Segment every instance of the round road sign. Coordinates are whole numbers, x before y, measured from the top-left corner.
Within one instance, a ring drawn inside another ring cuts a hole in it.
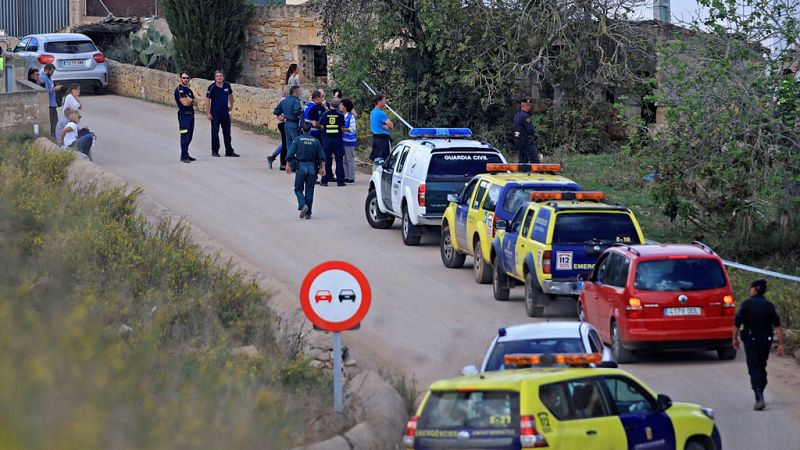
[[[300,297],[301,306],[308,319],[320,329],[336,332],[352,329],[362,321],[369,309],[371,301],[371,292],[369,284],[366,278],[360,270],[351,264],[343,261],[327,261],[315,267],[306,275],[301,286]]]

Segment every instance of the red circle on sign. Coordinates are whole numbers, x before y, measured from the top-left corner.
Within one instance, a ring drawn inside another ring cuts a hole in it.
[[[365,276],[358,268],[351,264],[343,261],[328,261],[314,267],[306,276],[302,283],[300,293],[300,300],[301,306],[308,319],[319,328],[328,331],[336,332],[348,330],[353,328],[361,322],[368,312],[371,302],[371,291],[370,286]],[[337,270],[345,272],[354,277],[358,283],[361,290],[361,302],[356,312],[349,318],[343,321],[333,322],[324,319],[315,312],[311,305],[310,290],[315,279],[323,273],[332,270]]]

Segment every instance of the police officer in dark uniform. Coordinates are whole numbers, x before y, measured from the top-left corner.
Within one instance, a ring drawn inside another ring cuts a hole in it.
[[[181,155],[180,160],[185,163],[189,163],[196,160],[189,155],[188,149],[193,137],[194,123],[194,106],[196,103],[195,97],[189,85],[190,75],[186,72],[181,72],[180,77],[180,83],[174,91],[175,100],[178,107],[178,119],[180,135]]]
[[[321,186],[327,186],[328,181],[334,181],[332,169],[333,158],[336,162],[335,180],[338,186],[345,186],[343,160],[344,155],[343,138],[343,130],[345,122],[344,115],[338,110],[340,102],[339,98],[333,98],[330,103],[332,108],[321,115],[319,122],[322,130],[322,146],[325,154],[326,162],[326,173],[328,174],[321,179]]]
[[[230,112],[233,108],[234,101],[232,87],[224,78],[224,74],[220,69],[215,72],[215,81],[209,85],[206,96],[209,100],[208,109],[208,118],[212,123],[211,129],[212,139],[212,156],[219,157],[219,150],[220,146],[219,137],[219,128],[222,128],[226,157],[239,157],[232,147],[231,142],[231,121]]]
[[[515,142],[516,149],[518,153],[520,163],[539,163],[539,154],[535,143],[537,136],[530,117],[530,102],[526,97],[520,100],[520,109],[513,118]]]
[[[299,135],[290,145],[287,157],[286,173],[291,175],[292,167],[296,168],[296,173],[294,190],[298,201],[298,209],[300,213],[299,218],[310,219],[312,214],[313,197],[317,176],[317,172],[324,177],[326,173],[324,165],[326,158],[318,139],[308,134],[311,128],[311,124],[307,123],[303,125],[305,134]]]
[[[311,96],[311,101],[306,104],[303,113],[305,123],[311,124],[310,134],[322,142],[321,133],[319,123],[321,116],[326,110],[324,103],[325,95],[323,90],[315,90]]]
[[[783,335],[780,320],[773,305],[764,296],[767,290],[767,280],[760,279],[752,282],[750,288],[751,297],[742,303],[735,317],[735,329],[733,341],[734,348],[739,349],[739,339],[740,335],[744,344],[746,359],[751,386],[755,394],[754,410],[762,410],[766,407],[763,393],[767,383],[767,377],[766,366],[772,344],[773,332],[777,334],[779,343],[777,351],[778,356],[783,356],[784,351],[783,342]],[[740,333],[740,327],[744,328]]]

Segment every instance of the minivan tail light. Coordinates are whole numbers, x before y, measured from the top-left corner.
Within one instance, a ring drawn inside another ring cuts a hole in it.
[[[642,318],[643,308],[641,300],[637,298],[629,298],[628,303],[625,308],[626,310],[626,314],[629,319],[638,319]]]
[[[723,305],[722,312],[723,316],[735,316],[735,298],[731,295],[725,295],[723,298]]]
[[[545,437],[538,432],[535,427],[535,420],[533,416],[522,416],[520,419],[520,443],[522,448],[540,448],[549,447]]]
[[[420,184],[418,188],[418,204],[421,208],[426,206],[426,185],[424,184]]]
[[[103,53],[96,53],[93,55],[93,59],[98,63],[103,63],[107,60],[106,59]]]
[[[408,422],[406,432],[403,438],[403,443],[405,447],[409,448],[413,448],[414,442],[414,437],[416,432],[417,424],[419,417],[417,416],[412,416]]]
[[[41,64],[45,65],[54,63],[55,59],[55,56],[47,54],[42,54],[37,57],[37,61]]]
[[[548,250],[543,252],[543,256],[542,267],[543,273],[548,274],[552,273],[551,272],[551,258],[552,252]]]

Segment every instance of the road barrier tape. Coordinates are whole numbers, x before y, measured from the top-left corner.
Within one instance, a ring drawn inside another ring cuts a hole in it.
[[[800,282],[800,277],[785,274],[769,270],[746,265],[722,259],[722,261],[725,266],[734,268],[750,272],[795,282]],[[646,240],[645,244],[660,244],[660,242],[650,240]]]
[[[409,128],[409,130],[416,128],[412,126],[404,119],[404,118],[388,105],[386,105],[386,108],[390,111],[404,124]],[[367,89],[374,95],[377,95],[376,91],[374,91],[366,81],[362,80],[362,82]]]

